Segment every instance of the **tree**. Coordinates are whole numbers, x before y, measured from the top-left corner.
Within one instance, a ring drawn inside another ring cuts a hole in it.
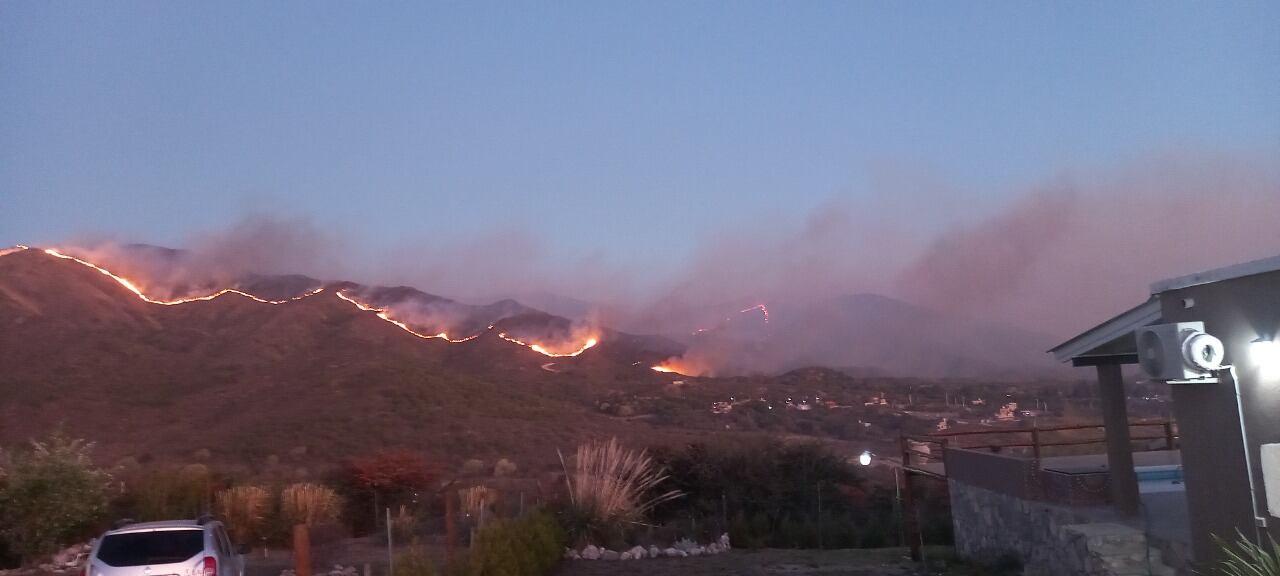
[[[401,449],[391,449],[377,452],[368,456],[352,459],[333,480],[343,494],[348,507],[346,517],[357,533],[366,532],[376,528],[379,511],[385,507],[407,503],[420,491],[430,488],[438,478],[440,472],[426,457],[419,453]],[[372,508],[375,514],[369,517],[366,511]],[[366,524],[364,519],[374,519],[372,524]]]
[[[30,451],[0,454],[0,535],[24,563],[29,563],[42,555],[51,553],[86,534],[107,512],[109,475],[91,464],[92,444],[79,439],[72,439],[54,431],[45,441],[31,441]]]

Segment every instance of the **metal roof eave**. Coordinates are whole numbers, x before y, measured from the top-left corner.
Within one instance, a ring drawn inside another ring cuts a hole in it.
[[[1078,357],[1089,355],[1091,351],[1132,333],[1135,329],[1158,322],[1162,316],[1159,295],[1152,295],[1147,301],[1049,350],[1058,362],[1068,362]]]

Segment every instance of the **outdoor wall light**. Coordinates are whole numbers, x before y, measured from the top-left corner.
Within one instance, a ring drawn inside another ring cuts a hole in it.
[[[1280,343],[1268,337],[1261,337],[1252,341],[1249,348],[1250,357],[1258,367],[1262,376],[1268,378],[1280,375]]]

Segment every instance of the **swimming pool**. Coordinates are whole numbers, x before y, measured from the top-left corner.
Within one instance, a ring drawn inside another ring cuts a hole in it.
[[[1135,467],[1140,493],[1150,493],[1180,491],[1184,490],[1182,465],[1156,465]]]

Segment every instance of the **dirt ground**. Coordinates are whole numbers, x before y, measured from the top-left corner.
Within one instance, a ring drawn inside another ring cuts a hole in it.
[[[753,576],[759,575],[834,576],[908,575],[921,573],[918,565],[911,562],[904,549],[848,550],[791,550],[767,549],[763,550],[734,550],[725,554],[692,558],[665,558],[636,561],[599,561],[579,560],[562,562],[556,574],[560,576]],[[948,574],[961,574],[964,572],[940,572]]]

